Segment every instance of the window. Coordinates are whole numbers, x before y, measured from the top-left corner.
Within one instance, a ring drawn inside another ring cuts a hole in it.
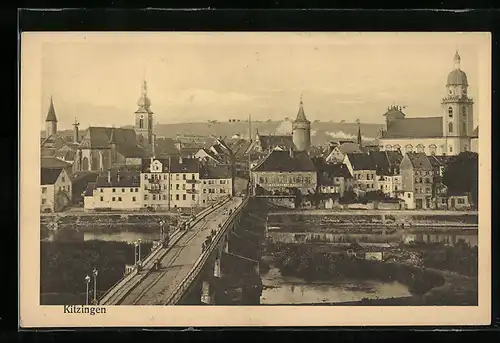
[[[152,200],[156,200],[156,195],[153,194],[152,196]]]
[[[118,201],[122,201],[122,198],[120,197],[118,197]]]
[[[192,199],[194,202],[195,198],[195,195],[192,195]]]
[[[413,146],[410,144],[406,145],[405,148],[406,152],[412,152],[413,150]]]
[[[47,189],[46,187],[42,187],[42,193],[46,193]]]
[[[141,128],[141,130],[144,126],[144,119],[141,118],[139,121],[139,128]]]
[[[179,200],[179,194],[176,194],[176,200]]]
[[[171,193],[170,195],[170,201],[174,200],[173,199],[173,197]]]
[[[122,193],[126,192],[125,191],[125,189],[122,189]]]
[[[166,195],[163,195],[163,200],[166,200]]]
[[[395,190],[397,191],[398,190],[398,186],[395,186]]]
[[[417,147],[417,152],[422,153],[424,152],[424,146],[422,144],[418,144]]]
[[[112,201],[115,201],[115,197],[112,197]]]
[[[186,200],[186,194],[183,194],[183,200]]]
[[[206,193],[206,189],[203,189],[203,193]]]
[[[442,204],[446,204],[446,199],[444,198],[441,199]]]
[[[186,174],[184,174],[182,176],[184,181],[185,179],[186,181]]]
[[[203,203],[207,202],[205,201],[207,200],[203,200]]]
[[[191,179],[194,180],[195,180],[195,174],[192,174],[192,175]]]
[[[452,153],[453,151],[453,149],[451,145],[449,148],[449,152]]]
[[[457,199],[458,204],[464,204],[465,202],[463,198],[458,198],[460,199]]]
[[[116,188],[115,190],[113,187],[112,192],[116,192]]]
[[[448,114],[449,118],[453,118],[453,109],[454,108],[450,107],[448,109]]]
[[[393,147],[395,151],[397,151],[401,149],[401,146],[399,144],[395,144],[397,145],[393,145],[395,146]]]
[[[180,185],[178,184],[176,184],[176,190],[179,190],[180,189]]]
[[[409,192],[407,195],[407,198],[411,198],[411,194]]]
[[[136,197],[134,197],[136,196],[132,197],[132,201],[135,202],[136,201]]]
[[[380,190],[383,190],[383,185],[380,185]],[[387,187],[387,186],[386,185],[386,187]]]
[[[62,182],[65,182],[65,178],[66,177],[62,176]]]
[[[135,188],[135,192],[138,192],[138,188]]]
[[[179,180],[179,174],[176,174],[176,180]]]
[[[103,197],[101,195],[100,200],[101,202],[104,201]]]
[[[206,182],[207,181],[203,180],[203,184],[206,184]]]
[[[453,133],[453,124],[451,123],[448,124],[448,129],[449,133]]]
[[[101,194],[103,191],[103,189],[101,187],[100,190]]]
[[[392,145],[389,144],[385,146],[385,148],[387,151],[391,151],[392,149]]]
[[[182,187],[183,190],[187,189],[186,188],[186,184],[183,184]]]
[[[41,199],[41,203],[44,204],[46,203],[46,199]]]
[[[146,195],[148,194],[144,195],[144,200],[148,200],[148,195]]]
[[[433,144],[429,146],[430,153],[431,155],[435,155],[436,154],[437,146]]]
[[[263,177],[259,177],[259,183],[264,183],[264,181]]]
[[[134,192],[134,189],[132,188],[130,188],[130,192]]]

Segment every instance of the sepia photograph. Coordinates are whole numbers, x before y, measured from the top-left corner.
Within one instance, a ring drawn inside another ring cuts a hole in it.
[[[307,310],[331,324],[406,321],[402,324],[431,321],[474,323],[488,318],[490,303],[490,205],[491,39],[489,33],[385,33],[157,32],[143,33],[23,32],[21,39],[21,250],[21,321],[28,325],[133,325],[194,325],[198,323],[275,325],[296,314],[294,325],[305,324]],[[379,318],[382,308],[388,318]]]

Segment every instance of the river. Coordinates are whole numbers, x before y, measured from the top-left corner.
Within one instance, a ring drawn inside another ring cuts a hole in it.
[[[406,286],[398,282],[384,282],[373,280],[352,280],[344,278],[336,280],[317,282],[307,281],[303,279],[295,277],[282,276],[277,268],[273,268],[261,275],[264,288],[260,300],[260,304],[300,304],[345,302],[362,300],[363,298],[372,299],[395,298],[411,296],[411,294]]]

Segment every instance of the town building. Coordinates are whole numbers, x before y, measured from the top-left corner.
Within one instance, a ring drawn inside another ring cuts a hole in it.
[[[273,134],[269,135],[265,135],[259,134],[258,130],[256,130],[255,140],[251,148],[257,152],[265,153],[269,153],[270,151],[277,150],[288,151],[290,148],[295,149],[295,145],[294,144],[292,135],[275,135]]]
[[[60,211],[71,204],[72,194],[72,183],[70,177],[64,168],[57,167],[47,168],[41,167],[41,179],[40,181],[41,193],[40,212],[56,212]]]
[[[113,169],[100,174],[95,182],[88,182],[84,195],[84,210],[139,210],[141,206],[140,174],[137,172],[124,171]]]
[[[400,167],[402,179],[402,189],[406,195],[405,201],[408,205],[408,209],[428,209],[432,207],[433,167],[427,156],[423,153],[415,153],[411,152],[405,154],[401,162]],[[406,199],[412,199],[411,202]]]
[[[473,117],[473,99],[468,96],[468,82],[466,73],[461,70],[460,63],[461,59],[457,51],[454,57],[455,69],[448,74],[446,86],[446,93],[441,102],[443,112],[441,116],[429,117],[407,118],[401,106],[391,106],[384,115],[386,119],[386,128],[379,139],[379,146],[380,150],[400,151],[404,154],[411,152],[423,153],[429,155],[457,155],[461,152],[471,150],[471,140],[474,136]]]
[[[202,165],[199,174],[200,182],[199,199],[198,206],[204,207],[209,206],[221,200],[221,198],[233,195],[233,180],[231,170],[231,168],[227,166],[216,166]]]
[[[260,161],[251,171],[253,194],[274,194],[278,195],[283,194],[288,194],[293,195],[295,190],[299,190],[302,194],[312,194],[316,192],[317,186],[317,172],[314,164],[307,152],[290,150],[286,151],[275,150],[269,153],[267,157]]]
[[[297,151],[304,151],[308,152],[310,148],[311,144],[310,121],[306,117],[303,106],[303,101],[301,97],[299,108],[296,119],[292,122],[293,138],[293,142]]]
[[[362,151],[357,143],[350,141],[342,141],[338,142],[330,142],[328,153],[326,154],[325,161],[328,163],[343,163],[346,154],[351,153],[349,154],[358,153],[362,153]]]
[[[341,197],[343,197],[346,190],[350,190],[353,186],[353,179],[346,165],[342,164],[329,164],[322,162],[315,163],[318,175],[317,179],[318,185],[318,193],[323,194],[337,194]]]
[[[374,159],[368,154],[352,153],[348,153],[345,157],[343,162],[346,166],[350,173],[353,178],[353,190],[359,195],[367,192],[376,191],[376,187],[377,183],[376,176],[377,166]]]
[[[400,166],[403,156],[400,152],[394,151],[385,151],[379,152],[373,151],[368,154],[373,158],[376,165],[376,183],[375,188],[390,197],[395,198],[397,197],[397,192],[402,190],[402,178],[400,172]]]

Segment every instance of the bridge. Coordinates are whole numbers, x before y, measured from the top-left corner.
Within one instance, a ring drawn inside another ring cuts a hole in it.
[[[216,291],[219,287],[222,279],[233,286],[239,283],[252,284],[257,292],[259,282],[248,282],[248,277],[254,281],[258,275],[258,260],[234,253],[234,248],[230,249],[230,242],[238,241],[241,233],[236,233],[243,215],[246,211],[250,198],[229,197],[211,207],[206,209],[187,222],[186,229],[179,229],[170,234],[170,242],[166,244],[159,244],[142,262],[138,264],[101,297],[98,303],[104,305],[173,305],[183,303],[198,303],[213,304]],[[246,236],[244,242],[248,241]]]

